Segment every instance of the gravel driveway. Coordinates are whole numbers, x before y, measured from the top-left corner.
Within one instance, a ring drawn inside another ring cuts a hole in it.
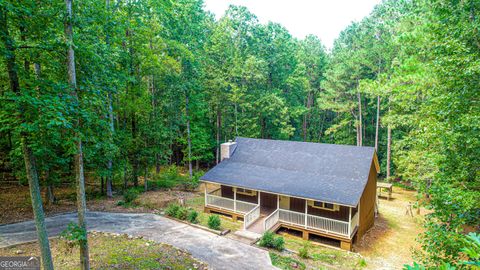
[[[87,212],[87,218],[88,230],[115,233],[124,233],[135,236],[142,236],[157,242],[166,243],[189,252],[195,257],[209,264],[211,269],[276,269],[272,265],[267,251],[230,239],[160,216],[152,214],[138,214],[95,212]],[[36,233],[33,221],[0,225],[0,248],[12,245],[36,240]],[[49,237],[56,236],[65,229],[68,223],[78,221],[75,213],[69,213],[46,218],[46,222]]]

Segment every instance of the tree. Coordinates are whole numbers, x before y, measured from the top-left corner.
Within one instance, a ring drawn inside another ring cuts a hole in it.
[[[24,158],[26,172],[28,180],[37,234],[41,254],[43,269],[53,269],[53,264],[48,237],[45,225],[43,208],[39,185],[39,181],[35,158],[30,145],[28,131],[24,129],[20,131],[22,150]],[[10,82],[10,88],[16,97],[17,111],[18,124],[27,124],[24,114],[26,109],[22,103],[24,98],[21,93],[19,77],[17,72],[18,68],[15,59],[15,44],[9,33],[7,6],[0,4],[0,23],[1,39],[5,50],[4,55],[8,73],[8,77]]]
[[[76,151],[74,161],[75,159],[75,170],[77,189],[77,208],[79,227],[84,235],[80,241],[79,239],[80,253],[80,264],[82,269],[90,269],[89,263],[88,242],[87,236],[86,215],[85,181],[84,172],[83,149],[80,130],[81,126],[80,118],[77,116],[74,127],[75,129],[75,137]],[[67,59],[68,80],[71,91],[72,100],[76,106],[79,106],[78,90],[77,87],[75,61],[75,53],[73,47],[73,31],[72,22],[73,18],[72,11],[72,0],[65,0],[67,16],[66,15],[65,30],[65,34],[68,46]]]

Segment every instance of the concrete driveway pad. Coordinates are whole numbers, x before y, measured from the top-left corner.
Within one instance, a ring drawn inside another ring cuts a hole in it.
[[[272,265],[267,251],[227,238],[157,215],[150,214],[114,213],[100,212],[87,212],[87,222],[88,230],[113,233],[128,234],[134,236],[141,236],[154,241],[168,244],[187,251],[197,258],[209,264],[210,269],[276,269]],[[0,226],[0,248],[36,240],[37,238],[33,221],[16,223]],[[46,218],[46,225],[50,237],[57,236],[65,229],[69,222],[77,222],[77,217],[75,213],[69,213]]]

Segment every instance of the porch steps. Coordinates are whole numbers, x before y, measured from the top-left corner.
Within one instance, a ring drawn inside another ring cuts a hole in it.
[[[232,234],[230,234],[232,238],[241,242],[248,244],[252,244],[256,242],[262,235],[257,233],[246,230],[239,230]]]

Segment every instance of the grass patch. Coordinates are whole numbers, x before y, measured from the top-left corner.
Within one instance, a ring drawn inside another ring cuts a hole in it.
[[[359,268],[360,262],[363,258],[355,253],[351,253],[341,250],[320,246],[291,235],[284,234],[285,242],[285,248],[301,253],[299,252],[303,250],[308,246],[308,259],[301,259],[301,261],[314,268],[318,268],[325,267],[325,264],[337,267],[349,269],[355,269]]]
[[[295,270],[299,269],[301,270],[306,269],[306,268],[305,264],[291,257],[284,256],[277,254],[273,252],[270,252],[269,254],[273,265],[281,269],[286,270]]]
[[[125,235],[110,235],[99,233],[92,233],[88,235],[91,269],[207,269],[206,265],[196,260],[188,253],[165,244],[160,244],[142,239],[134,238],[130,238]],[[51,239],[52,256],[54,259],[54,267],[57,269],[80,269],[78,253],[79,255],[78,247],[70,248],[65,240],[57,239]],[[30,243],[8,248],[0,249],[0,256],[18,256],[18,251],[24,256],[34,255],[37,256],[40,254],[37,243]]]
[[[198,219],[198,224],[203,226],[208,227],[208,221],[210,214],[208,214],[203,212],[204,204],[204,196],[199,195],[194,197],[190,198],[185,201],[185,206],[189,208],[195,209],[198,213],[197,221]],[[219,216],[221,220],[221,225],[220,229],[225,230],[229,229],[233,232],[241,229],[243,225],[241,222],[234,222],[231,218],[220,215]]]

